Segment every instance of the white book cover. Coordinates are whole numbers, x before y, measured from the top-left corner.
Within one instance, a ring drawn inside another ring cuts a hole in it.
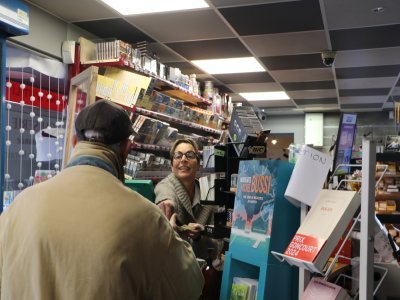
[[[330,256],[360,205],[360,194],[354,191],[326,190],[322,190],[319,195],[315,203],[311,208],[283,255],[288,262],[311,271],[322,273],[325,265]]]
[[[310,147],[302,145],[297,156],[297,160],[284,195],[286,199],[296,206],[299,207],[302,202],[310,206],[312,206],[321,190],[323,187],[324,182],[331,167],[333,162],[331,157]]]

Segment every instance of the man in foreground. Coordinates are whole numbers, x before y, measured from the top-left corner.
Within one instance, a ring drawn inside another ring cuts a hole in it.
[[[72,156],[62,172],[49,180],[24,190],[0,218],[0,253],[1,299],[35,299],[39,300],[56,299],[164,299],[199,299],[204,281],[190,245],[179,238],[161,211],[151,202],[123,185],[123,167],[131,145],[130,136],[133,132],[132,124],[126,112],[118,106],[106,100],[100,100],[80,111],[75,122],[76,134]]]

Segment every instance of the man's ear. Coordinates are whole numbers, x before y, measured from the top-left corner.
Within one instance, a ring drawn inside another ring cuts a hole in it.
[[[130,140],[128,139],[123,140],[125,141],[120,142],[121,151],[123,156],[123,162],[125,163],[129,153],[130,153],[131,148],[132,144]]]
[[[75,147],[78,142],[78,139],[76,134],[75,133],[72,137],[72,138],[71,142],[73,147]]]

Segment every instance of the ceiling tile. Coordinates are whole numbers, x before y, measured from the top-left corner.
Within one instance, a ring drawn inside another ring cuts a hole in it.
[[[300,77],[303,81],[326,80],[333,80],[333,75],[332,68],[324,67],[325,68],[311,69],[289,70],[275,70],[270,72],[271,76],[278,82],[298,82]]]
[[[221,7],[240,6],[249,5],[264,4],[274,2],[284,2],[288,0],[245,0],[247,1],[239,0],[210,0],[210,2],[212,2],[215,7]],[[294,0],[296,1],[298,0]]]
[[[331,89],[335,89],[335,85],[334,81],[308,81],[306,82],[300,82],[282,83],[283,88],[288,91],[305,90],[310,90]]]
[[[389,25],[376,27],[359,28],[339,30],[333,30],[329,31],[332,44],[332,49],[335,49],[336,51],[349,50],[353,50],[367,48],[376,48],[391,47],[400,46],[399,31],[400,33],[400,24],[393,25]]]
[[[204,74],[204,72],[191,64],[187,62],[170,62],[165,64],[168,66],[178,68],[180,69],[182,74],[187,74],[185,75],[194,74]]]
[[[382,108],[385,109],[389,110],[393,110],[393,103],[388,101],[388,102],[383,103],[383,104]]]
[[[220,39],[216,40],[209,40],[188,42],[174,43],[165,44],[176,52],[190,60],[213,59],[223,58],[246,57],[252,56],[250,53],[238,39]]]
[[[299,108],[300,109],[306,113],[318,112],[335,111],[339,110],[339,105],[337,104],[325,104],[323,105],[304,105],[298,106]]]
[[[304,1],[291,1],[257,5],[251,6],[241,6],[229,8],[225,8],[219,9],[221,13],[237,32],[241,36],[262,34],[316,30],[324,29],[318,0],[306,0]]]
[[[290,107],[295,107],[292,101],[290,100],[267,100],[265,101],[255,101],[249,102],[253,105],[257,107],[283,107],[281,106]]]
[[[367,88],[363,89],[349,89],[339,90],[339,95],[340,97],[357,96],[369,96],[382,95],[386,95],[389,93],[390,89],[391,88]]]
[[[343,104],[354,104],[356,103],[362,106],[363,105],[369,103],[381,103],[386,102],[386,98],[388,97],[382,96],[377,95],[375,96],[346,96],[340,97],[340,103]]]
[[[366,109],[370,108],[371,109],[382,108],[382,103],[367,103],[369,104],[364,104],[361,108],[359,104],[343,104],[342,103],[341,108],[348,109]]]
[[[138,15],[127,17],[126,19],[133,24],[160,42],[170,42],[185,41],[200,40],[220,38],[231,38],[235,36],[233,32],[228,27],[214,11],[210,9],[206,9],[200,10],[174,12],[170,13],[158,14],[150,18],[146,15]]]
[[[319,52],[322,50],[328,49],[328,46],[325,32],[322,30],[314,30],[316,31],[296,32],[262,35],[258,35],[243,37],[243,41],[250,47],[256,56],[274,56],[291,55],[305,53],[303,54]]]
[[[337,0],[333,1],[329,0],[324,0],[324,4],[327,17],[327,22],[330,29],[342,29],[349,28],[366,27],[391,24],[400,23],[400,1],[386,0],[378,0],[380,1],[372,0]],[[385,7],[385,11],[382,13],[374,13],[370,10],[379,6]]]
[[[338,87],[340,90],[351,89],[361,89],[366,87],[371,88],[373,88],[392,87],[394,83],[397,78],[395,77],[375,77],[371,78],[365,78],[345,79],[341,79],[337,80]]]
[[[174,62],[183,62],[186,60],[167,47],[160,43],[151,43],[150,42],[149,47],[154,54],[158,57],[159,57],[161,62],[163,63]]]
[[[114,38],[119,39],[132,44],[138,42],[143,41],[154,42],[154,40],[144,33],[123,19],[119,18],[114,19],[109,19],[90,21],[79,22],[75,22],[74,24],[94,34],[100,38],[104,38],[105,39],[110,38]]]
[[[381,66],[367,67],[345,68],[336,68],[336,74],[338,79],[357,78],[380,77],[390,77],[397,76],[400,71],[400,65],[393,65],[391,66]]]
[[[230,84],[251,83],[257,83],[270,82],[274,82],[273,78],[266,72],[250,72],[252,73],[248,73],[226,74],[218,74],[213,76],[225,84]]]
[[[332,104],[336,104],[338,103],[337,98],[317,98],[315,99],[293,99],[296,104],[299,105],[321,105]]]
[[[259,58],[265,66],[270,70],[275,70],[298,69],[302,69],[319,68],[324,67],[322,61],[320,53],[316,54],[293,55],[283,56],[261,57]]]
[[[303,91],[288,91],[287,94],[293,99],[305,99],[324,98],[335,98],[337,97],[336,92],[335,90],[307,90]]]
[[[341,51],[337,52],[336,58],[334,64],[336,68],[350,67],[374,66],[385,65],[400,64],[400,47],[393,47],[389,48],[383,48],[367,49],[347,51]]]
[[[281,91],[283,90],[281,86],[280,85],[276,83],[271,82],[269,83],[255,83],[235,84],[230,84],[226,85],[232,90],[238,93],[253,92],[260,92],[277,91]]]
[[[233,91],[227,87],[223,85],[214,84],[214,87],[217,88],[219,93],[225,93],[230,94],[228,93],[233,93]]]

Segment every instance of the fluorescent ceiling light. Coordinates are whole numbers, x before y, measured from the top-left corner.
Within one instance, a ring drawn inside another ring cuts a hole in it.
[[[100,0],[111,7],[123,15],[134,15],[150,13],[158,12],[162,12],[184,10],[200,8],[209,7],[209,5],[203,0],[139,0]]]
[[[227,74],[236,73],[259,72],[263,72],[266,70],[258,62],[254,57],[243,57],[239,58],[216,59],[204,60],[192,60],[191,62],[204,71],[210,74]]]
[[[286,100],[290,99],[288,95],[284,92],[282,91],[278,91],[280,92],[261,92],[243,93],[239,93],[239,95],[249,101],[258,101],[277,100]]]

